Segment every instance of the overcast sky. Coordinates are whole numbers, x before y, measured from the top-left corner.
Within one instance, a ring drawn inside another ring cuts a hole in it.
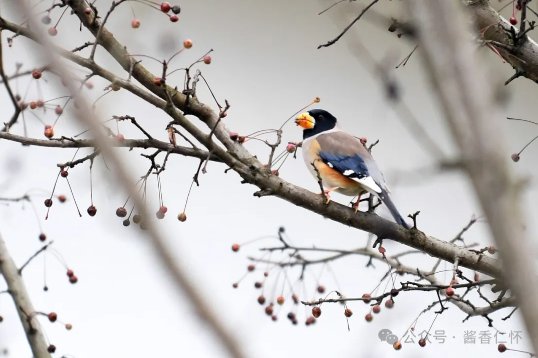
[[[244,135],[265,128],[276,128],[317,95],[322,98],[319,107],[332,112],[347,131],[380,142],[373,152],[392,189],[393,199],[403,215],[420,210],[419,227],[429,234],[448,241],[475,215],[482,215],[467,180],[458,172],[435,172],[436,162],[384,98],[383,86],[357,41],[363,44],[400,84],[405,102],[450,160],[455,154],[417,53],[404,68],[393,68],[414,46],[390,33],[377,21],[362,21],[335,46],[317,51],[316,46],[333,38],[360,9],[363,2],[345,3],[318,17],[331,1],[268,1],[208,0],[182,2],[180,21],[174,25],[162,14],[134,1],[121,5],[108,26],[132,53],[167,58],[180,48],[184,38],[191,38],[195,45],[175,60],[174,67],[185,66],[212,48],[213,64],[200,67],[219,100],[228,99],[232,106],[226,119],[227,127]],[[212,163],[190,195],[185,223],[178,222],[176,216],[182,209],[198,160],[173,156],[161,178],[168,215],[158,224],[175,256],[204,293],[207,302],[237,338],[248,357],[417,357],[492,354],[496,351],[495,337],[488,343],[463,344],[464,331],[494,331],[482,317],[460,323],[466,316],[454,306],[437,318],[431,330],[447,336],[444,343],[435,340],[424,349],[409,343],[399,353],[377,338],[379,330],[387,328],[400,336],[427,305],[436,299],[435,293],[402,293],[392,311],[384,309],[370,324],[363,321],[369,307],[360,302],[348,305],[354,312],[348,327],[340,304],[324,304],[321,319],[312,327],[303,326],[306,309],[286,303],[273,323],[255,300],[260,293],[253,284],[262,278],[262,264],[234,290],[231,285],[246,272],[247,256],[262,256],[257,248],[278,245],[276,239],[267,239],[242,248],[238,254],[230,250],[231,244],[274,235],[282,225],[295,245],[354,249],[366,243],[367,234],[337,224],[278,199],[252,197],[255,187],[242,185],[236,173],[224,174],[224,166]],[[79,219],[66,182],[60,179],[56,192],[68,195],[65,205],[54,204],[48,221],[42,203],[51,190],[57,173],[56,164],[70,160],[75,151],[24,147],[2,140],[0,154],[0,197],[17,196],[30,191],[44,232],[55,242],[52,251],[35,259],[23,274],[37,311],[56,311],[60,320],[74,325],[69,333],[59,324],[42,321],[49,340],[58,347],[58,357],[219,357],[225,355],[183,297],[178,295],[137,226],[124,228],[114,213],[127,197],[101,159],[95,160],[93,196],[98,212],[92,219],[84,213],[90,204],[88,164],[70,170],[69,178],[84,217]],[[373,290],[387,269],[382,263],[366,269],[367,258],[352,256],[329,265],[308,268],[302,299],[317,298],[316,279],[330,291],[337,289],[349,298]],[[2,204],[0,208],[1,233],[18,264],[23,262],[39,248],[39,227],[30,205]],[[122,90],[97,101],[97,116],[104,120],[113,115],[131,114],[156,137],[166,139],[167,116]],[[9,295],[0,295],[0,349],[7,348],[11,357],[26,357],[31,355]],[[533,120],[536,85],[519,78],[506,88],[506,115]],[[13,73],[16,62],[22,62],[25,70],[44,64],[32,42],[16,37],[12,48],[5,48],[6,72]],[[530,180],[524,204],[531,220],[538,206],[535,158],[538,150],[534,145],[513,168]],[[505,121],[507,156],[521,147],[537,133],[532,125]],[[317,182],[308,174],[302,160],[289,159],[280,170],[282,178],[317,192]],[[58,26],[57,43],[71,50],[91,38],[66,16]],[[27,79],[18,80],[15,88],[28,99],[53,98],[64,93],[48,89],[57,79],[46,73],[39,89]],[[487,49],[477,50],[497,84],[511,76],[511,68]],[[509,346],[523,350],[530,345],[517,313],[510,321],[500,321],[510,310],[494,314],[495,328],[508,333],[522,330],[522,340]],[[144,174],[149,166],[135,151],[122,150],[135,178]],[[491,243],[486,224],[478,223],[465,238],[481,247]],[[55,128],[57,135],[74,135],[82,129],[67,112]],[[42,138],[43,124],[30,114],[24,115],[30,136]],[[301,132],[291,123],[284,128],[284,142],[301,140]],[[148,199],[157,210],[157,184],[153,176],[148,182]],[[430,311],[420,318],[415,331],[427,330],[436,315]],[[69,285],[61,259],[74,269],[80,282]],[[128,138],[142,138],[140,132],[123,122],[119,129]],[[282,275],[277,284],[264,287],[265,296],[276,296],[284,285]],[[263,159],[268,153],[264,146],[252,141],[244,144]],[[401,13],[393,2],[377,7],[387,17]],[[98,98],[108,83],[96,79],[89,98]],[[97,61],[118,72],[118,66],[99,49]],[[300,325],[292,326],[285,316],[292,309],[297,311]],[[160,74],[160,64],[145,57],[142,64]],[[11,1],[0,4],[3,17],[13,13]],[[388,254],[407,249],[398,244],[386,243]],[[10,115],[9,102],[2,91],[4,120]],[[140,29],[131,29],[132,10],[141,21]],[[54,119],[53,111],[38,114],[46,124]],[[433,261],[415,256],[408,262],[420,265]],[[208,90],[200,89],[201,99],[212,105]],[[528,220],[529,235],[536,235],[536,222]],[[287,278],[294,283],[299,272],[290,270]],[[334,199],[345,204],[350,199],[334,194]],[[105,14],[106,0],[95,3]],[[272,281],[279,275],[276,268],[269,273]],[[181,74],[168,80],[182,84]],[[50,291],[42,291],[44,276]],[[452,270],[450,264],[441,264],[440,269]],[[448,284],[450,273],[440,275]],[[56,10],[51,17],[56,21],[60,13]],[[12,132],[23,133],[20,124]]]

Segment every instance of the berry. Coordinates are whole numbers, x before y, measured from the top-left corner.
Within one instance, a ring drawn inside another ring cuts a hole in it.
[[[186,214],[184,213],[186,212],[182,212],[177,216],[179,217],[177,217],[180,222],[185,222],[187,218]]]
[[[418,344],[422,347],[424,347],[426,344],[426,340],[425,338],[421,338],[420,340],[419,338]]]
[[[389,308],[393,308],[394,304],[394,301],[391,299],[387,299],[389,300],[385,301],[385,307],[391,309]]]
[[[237,141],[237,142],[241,144],[245,142],[246,141],[246,137],[244,136],[238,136]]]
[[[139,19],[134,18],[134,19],[131,20],[131,27],[135,29],[139,28],[141,23]]]
[[[298,304],[299,303],[299,299],[297,295],[296,294],[292,294],[292,299],[294,303],[294,304]]]
[[[78,282],[78,277],[75,275],[73,275],[69,277],[69,282],[72,284],[74,284]]]
[[[69,175],[67,174],[69,174],[67,170],[62,169],[60,173],[61,176],[65,178]]]
[[[232,141],[237,141],[238,137],[238,133],[234,132],[229,132],[229,136]]]
[[[127,211],[125,207],[118,207],[116,211],[116,215],[119,217],[125,217],[127,215]]]
[[[238,288],[238,283],[233,283],[232,287],[235,289]]]
[[[206,54],[203,58],[203,62],[208,65],[212,62],[212,60],[211,56],[207,55]]]
[[[97,210],[95,206],[93,205],[92,205],[88,207],[87,211],[88,215],[93,217],[94,216],[96,215]]]
[[[250,264],[247,266],[247,270],[250,272],[254,271],[255,270],[255,266],[254,264]]]
[[[285,301],[285,298],[281,295],[279,295],[276,300],[279,305],[283,305]]]
[[[314,306],[312,309],[312,316],[315,318],[319,318],[321,314],[321,308],[318,306]]]
[[[53,203],[52,199],[48,198],[46,200],[45,198],[44,205],[47,207],[51,207]]]
[[[314,324],[316,321],[315,317],[311,316],[310,316],[306,319],[305,324],[307,326]]]
[[[390,293],[392,297],[396,297],[399,293],[400,292],[396,289],[391,289]]]
[[[498,343],[498,351],[502,353],[506,351],[507,349],[506,345],[504,343],[500,343],[499,345]]]
[[[56,346],[52,344],[51,344],[47,347],[47,351],[50,353],[54,353],[56,350]]]
[[[511,155],[511,159],[515,162],[518,162],[520,159],[520,157],[518,153],[515,153]]]
[[[119,91],[121,89],[121,85],[115,81],[111,83],[110,88],[113,91]]]
[[[44,107],[44,101],[42,100],[37,100],[36,103],[37,107],[40,108]]]
[[[257,300],[260,305],[264,305],[266,301],[265,297],[262,295],[260,295],[257,299]]]
[[[44,131],[44,136],[50,139],[54,136],[54,131],[52,126],[50,125],[46,125]]]
[[[172,22],[176,22],[180,19],[179,18],[178,16],[174,14],[175,15],[170,16],[170,21]]]
[[[371,313],[367,313],[364,318],[366,318],[364,319],[368,322],[371,322],[373,319],[373,315]]]
[[[57,314],[54,312],[50,312],[47,316],[50,322],[55,322],[57,319]]]
[[[59,105],[58,104],[55,108],[55,112],[57,115],[61,115],[63,112],[63,108]]]
[[[65,195],[61,194],[57,196],[59,202],[63,203],[66,202],[67,199]]]
[[[238,252],[240,248],[240,245],[236,243],[234,243],[231,247],[232,251],[234,252]]]
[[[393,348],[396,350],[400,350],[402,347],[402,345],[400,341],[396,341],[393,345]]]
[[[160,77],[155,77],[153,80],[153,84],[157,86],[162,86],[160,85],[164,84],[164,80]]]
[[[511,16],[509,19],[510,24],[512,25],[516,25],[518,22],[517,18],[515,16]]]
[[[68,323],[65,324],[65,329],[67,330],[71,330],[72,328],[72,324]]]
[[[184,48],[188,49],[192,48],[193,44],[193,43],[191,39],[185,39],[183,42],[183,44]]]
[[[84,9],[84,12],[86,15],[90,15],[92,13],[92,9],[89,7],[88,7]]]
[[[383,246],[380,246],[378,249],[379,253],[383,255],[385,254],[386,250]]]
[[[169,209],[165,206],[163,205],[159,207],[159,211],[163,213],[164,214],[166,214],[168,210]]]
[[[177,15],[178,14],[181,12],[181,9],[179,5],[174,5],[172,8],[172,12]]]
[[[128,219],[126,219],[122,221],[123,226],[124,226],[126,227],[130,225],[130,220]]]
[[[376,314],[378,314],[381,310],[381,309],[380,305],[377,304],[372,307],[372,311]]]
[[[52,20],[51,20],[50,16],[46,15],[45,15],[41,18],[41,22],[46,25],[50,24]]]
[[[45,242],[47,238],[46,234],[42,233],[39,235],[39,240],[43,242],[44,240]]]
[[[353,312],[348,308],[346,308],[344,312],[344,315],[348,318],[352,316]]]
[[[323,294],[325,291],[325,287],[322,285],[318,285],[317,288],[317,292],[321,294]]]
[[[35,68],[32,72],[32,77],[35,79],[40,79],[42,76],[42,72],[40,70],[36,69]]]
[[[491,254],[495,254],[496,252],[496,248],[493,246],[489,246],[487,250],[489,254],[490,253]]]
[[[290,143],[292,142],[288,143],[286,147],[286,151],[289,153],[293,153],[295,152],[297,147],[295,143]]]
[[[371,295],[368,293],[366,293],[362,295],[363,302],[366,304],[368,304],[369,303],[371,299]]]
[[[125,139],[124,135],[120,133],[119,133],[115,135],[115,139],[119,142],[123,142]]]
[[[68,277],[70,277],[74,276],[74,271],[71,269],[67,269],[66,273]]]
[[[171,6],[170,3],[166,2],[162,2],[160,5],[160,8],[163,13],[167,13],[171,10]]]
[[[165,215],[164,213],[159,210],[157,210],[156,214],[155,214],[158,220],[159,219],[164,219]]]
[[[257,280],[254,285],[256,289],[260,289],[263,285],[262,282],[258,282]]]
[[[58,32],[56,27],[52,27],[48,29],[48,34],[51,36],[56,36]]]
[[[135,214],[133,217],[133,221],[136,225],[137,224],[141,222],[141,216],[139,214]]]
[[[270,316],[272,316],[273,312],[273,305],[271,304],[265,307],[265,313]]]
[[[296,320],[296,314],[293,312],[289,312],[287,315],[287,317],[288,319],[293,321]]]
[[[29,104],[29,105],[32,110],[37,108],[37,102],[33,101],[32,100]]]
[[[455,288],[449,287],[445,290],[446,296],[450,297],[454,295],[455,291],[454,289]]]

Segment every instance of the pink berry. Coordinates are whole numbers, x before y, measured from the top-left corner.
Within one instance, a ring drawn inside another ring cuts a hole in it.
[[[188,49],[192,48],[193,44],[193,43],[191,39],[185,39],[183,42],[183,44],[184,48]]]
[[[211,56],[207,55],[206,54],[203,58],[203,62],[208,65],[212,62],[212,60]]]
[[[135,29],[139,28],[141,23],[140,20],[135,18],[131,20],[131,27]]]
[[[172,22],[176,22],[180,19],[179,18],[178,16],[174,14],[175,15],[171,15],[170,17],[170,21]]]
[[[35,68],[32,72],[32,77],[35,79],[40,79],[42,75],[42,72],[40,70],[36,69]]]
[[[56,36],[58,32],[56,27],[52,27],[48,29],[48,34],[51,36]]]

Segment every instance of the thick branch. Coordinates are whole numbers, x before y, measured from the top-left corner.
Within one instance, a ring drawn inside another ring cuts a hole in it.
[[[48,352],[48,347],[40,324],[35,315],[35,311],[19,271],[13,260],[10,256],[4,241],[0,235],[0,273],[4,278],[8,287],[8,291],[12,298],[33,354],[37,358],[49,358],[52,356]]]
[[[441,0],[431,0],[427,2],[412,0],[410,4],[410,12],[414,17],[418,29],[419,43],[424,55],[426,63],[437,91],[455,142],[459,147],[465,170],[471,180],[504,263],[502,272],[506,283],[515,295],[535,350],[538,349],[538,312],[535,305],[538,300],[538,277],[536,272],[533,246],[524,233],[524,215],[520,205],[521,184],[515,177],[509,166],[507,151],[504,144],[501,121],[503,117],[495,104],[492,93],[492,87],[476,57],[474,47],[469,38],[468,22],[458,4],[451,1]]]

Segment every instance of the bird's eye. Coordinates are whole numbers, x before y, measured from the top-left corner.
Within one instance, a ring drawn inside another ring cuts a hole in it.
[[[324,121],[324,116],[323,115],[319,115],[318,120],[322,121],[323,119]]]

